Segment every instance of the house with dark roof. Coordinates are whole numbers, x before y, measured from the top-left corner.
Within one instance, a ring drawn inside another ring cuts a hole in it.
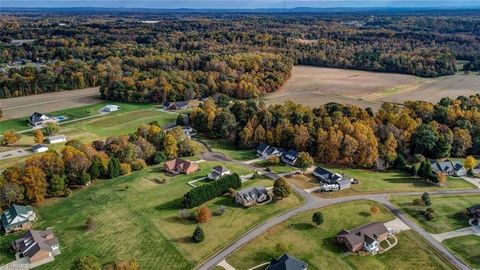
[[[286,152],[281,156],[281,159],[283,162],[293,166],[295,165],[298,155],[298,153],[294,150],[290,150]]]
[[[319,181],[321,184],[321,189],[319,190],[328,191],[333,191],[347,189],[351,187],[351,183],[352,179],[345,178],[345,177],[337,173],[330,172],[330,171],[326,169],[321,167],[317,167],[314,171],[313,174]]]
[[[448,176],[462,176],[466,175],[467,171],[461,163],[457,161],[453,161],[446,159],[448,160],[442,161],[431,161],[431,165],[433,173],[442,173]]]
[[[18,253],[18,257],[26,258],[29,264],[34,264],[35,267],[49,262],[53,261],[55,256],[60,254],[59,243],[57,238],[56,238],[51,230],[28,230],[20,239],[16,240],[12,243],[12,249]],[[26,269],[33,268],[34,267],[30,267]]]
[[[48,151],[48,147],[46,145],[42,144],[38,144],[33,146],[32,147],[32,151],[35,153],[40,153]]]
[[[467,208],[466,209],[467,214],[470,218],[471,217],[475,219],[478,219],[480,223],[480,205],[475,205]]]
[[[32,228],[32,222],[36,220],[36,214],[31,206],[24,206],[12,204],[6,211],[2,213],[0,217],[1,223],[1,229],[6,233],[8,233],[20,230],[27,230]]]
[[[285,253],[277,259],[273,259],[270,263],[270,265],[265,269],[268,270],[307,270],[308,264],[300,260],[293,256],[289,255]]]
[[[235,193],[235,201],[236,203],[245,207],[248,207],[256,205],[262,205],[267,203],[271,201],[271,197],[265,187],[261,186],[256,186],[258,187],[249,187],[239,191]]]
[[[181,173],[186,174],[190,174],[198,170],[199,168],[198,163],[194,162],[189,161],[178,158],[176,159],[170,160],[166,162],[163,166],[163,171],[173,174],[177,174]]]
[[[41,113],[35,112],[28,118],[28,120],[30,125],[34,127],[40,127],[47,123],[56,123],[58,122],[56,118]]]
[[[208,179],[212,180],[216,180],[226,175],[232,174],[231,173],[231,172],[228,168],[221,166],[215,166],[212,170],[212,172],[211,172],[207,175]]]
[[[181,110],[187,108],[189,103],[187,102],[189,101],[178,101],[176,102],[166,102],[163,104],[163,108],[165,109],[172,110]]]
[[[260,143],[260,144],[257,148],[257,154],[262,157],[266,157],[264,155],[266,151],[269,147],[269,145],[265,143]]]
[[[279,157],[283,155],[284,154],[284,150],[280,148],[272,147],[264,143],[261,143],[257,148],[257,153],[260,157],[267,158],[271,156],[277,156]]]
[[[379,252],[380,248],[380,242],[381,242],[387,239],[389,234],[388,230],[383,223],[377,222],[374,222],[355,228],[351,230],[343,230],[338,233],[336,237],[336,241],[343,246],[350,252],[356,252],[364,250],[370,253],[374,254]]]

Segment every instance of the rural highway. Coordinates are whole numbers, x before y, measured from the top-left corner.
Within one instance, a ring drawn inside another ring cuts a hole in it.
[[[410,192],[357,195],[326,199],[315,196],[292,184],[293,189],[304,199],[304,204],[280,215],[272,218],[254,228],[238,239],[223,249],[195,269],[201,270],[208,270],[213,268],[227,257],[244,245],[260,236],[269,229],[301,213],[311,210],[335,204],[358,200],[371,200],[382,204],[401,220],[422,237],[451,263],[459,269],[464,270],[472,269],[463,262],[463,261],[453,254],[421,227],[411,220],[399,209],[389,201],[388,196],[393,194],[398,195],[420,195],[424,192]],[[249,164],[231,159],[221,153],[213,152],[202,153],[202,159],[230,162],[259,171],[259,169]],[[480,189],[474,189],[472,190],[460,190],[429,192],[432,195],[478,194],[480,194]],[[277,179],[279,176],[273,173],[269,173],[261,172],[271,179]]]

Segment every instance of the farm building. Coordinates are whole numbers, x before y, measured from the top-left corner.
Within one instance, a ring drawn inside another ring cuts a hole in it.
[[[9,233],[14,231],[32,229],[32,222],[36,220],[36,214],[31,206],[24,206],[13,204],[0,216],[1,228],[5,233]]]
[[[229,169],[222,166],[215,166],[212,170],[212,172],[208,174],[208,176],[207,177],[212,180],[216,180],[222,177],[223,176],[231,174],[231,172]]]
[[[236,203],[245,207],[249,207],[255,205],[259,205],[264,204],[270,201],[271,199],[265,187],[261,186],[257,186],[259,187],[249,187],[244,189],[237,192],[235,196],[235,201]]]
[[[182,173],[185,174],[190,174],[198,170],[199,168],[198,164],[190,161],[177,158],[177,159],[166,161],[162,169],[166,172],[173,174],[178,174]]]
[[[337,234],[336,239],[337,242],[345,247],[348,251],[353,252],[357,252],[363,250],[368,252],[374,254],[378,252],[380,248],[380,242],[384,241],[388,237],[389,233],[388,230],[383,223],[377,222],[373,222],[368,224],[355,228],[349,231],[344,229]]]
[[[66,136],[62,134],[62,135],[51,136],[47,137],[47,142],[51,144],[62,143],[62,142],[66,142]]]
[[[432,171],[436,173],[442,173],[449,176],[462,176],[466,175],[467,171],[461,163],[457,161],[453,161],[446,159],[448,160],[442,161],[432,161],[431,163]]]
[[[17,240],[12,243],[12,249],[20,254],[21,257],[26,258],[28,264],[32,265],[27,269],[31,268],[50,262],[54,260],[54,256],[60,254],[59,245],[58,239],[56,238],[51,230],[28,230],[21,238]]]
[[[265,269],[268,270],[307,270],[308,264],[300,260],[293,256],[289,255],[285,253],[277,259],[273,259],[270,263],[270,265]]]
[[[116,105],[107,105],[103,107],[102,110],[102,111],[106,112],[110,112],[119,111],[120,109],[120,107]]]
[[[178,101],[176,102],[166,102],[163,104],[163,108],[165,109],[172,110],[180,110],[184,109],[188,107],[188,102],[186,101]]]
[[[45,145],[41,144],[37,144],[37,145],[32,146],[32,151],[35,153],[40,153],[48,151],[48,147]]]
[[[36,112],[34,112],[29,118],[28,120],[30,125],[34,127],[38,127],[42,126],[47,123],[56,123],[58,122],[56,118],[54,117],[48,116],[44,114]]]

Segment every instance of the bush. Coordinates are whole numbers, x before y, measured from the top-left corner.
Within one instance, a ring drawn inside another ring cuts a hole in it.
[[[312,222],[317,226],[321,225],[324,221],[323,214],[320,212],[315,212],[312,216]]]
[[[86,185],[91,182],[91,179],[90,174],[85,171],[82,171],[78,180],[78,184],[82,185]]]
[[[276,199],[282,199],[288,197],[291,193],[291,188],[288,182],[282,177],[281,177],[277,179],[276,179],[273,186],[273,194]]]
[[[475,175],[474,172],[472,168],[471,168],[467,170],[467,176],[472,177],[476,176]]]
[[[63,195],[64,197],[68,197],[72,194],[72,190],[68,188],[66,188]]]
[[[119,177],[121,173],[120,170],[120,163],[118,159],[112,156],[111,155],[108,165],[108,177],[112,179],[113,178]]]
[[[429,221],[433,219],[435,216],[435,212],[433,208],[427,208],[424,213],[425,218]]]
[[[96,257],[92,256],[84,256],[77,258],[74,262],[73,267],[72,265],[71,270],[101,270],[101,266],[100,263]]]
[[[125,175],[131,172],[132,170],[131,166],[129,165],[131,164],[125,163],[121,163],[120,166],[120,173],[121,175]]]
[[[196,219],[198,223],[206,223],[211,219],[212,215],[208,207],[203,207],[198,211]]]
[[[225,213],[226,209],[227,208],[223,205],[221,205],[214,211],[214,215],[219,216],[223,215]]]
[[[96,224],[93,219],[94,218],[89,217],[86,222],[85,225],[86,229],[89,231],[91,231],[95,229],[96,225]]]
[[[52,136],[56,134],[60,130],[60,126],[56,123],[46,123],[43,128],[43,132],[48,136]]]
[[[187,209],[180,209],[178,213],[178,217],[181,219],[191,219],[196,215],[193,212]]]
[[[205,238],[205,236],[204,232],[200,226],[197,226],[195,230],[192,235],[192,240],[197,243],[203,242]]]
[[[269,165],[276,165],[280,163],[280,158],[277,156],[269,156],[267,159]]]
[[[152,164],[158,164],[165,161],[167,158],[164,152],[162,151],[160,151],[156,153],[154,157],[152,162],[154,163]]]
[[[231,188],[235,189],[241,187],[241,182],[240,178],[238,174],[235,173],[230,175],[224,176],[217,180],[213,182],[194,188],[188,192],[184,196],[184,206],[187,208],[192,208],[200,205],[210,200],[227,192]]]
[[[132,170],[135,171],[141,170],[147,167],[145,160],[141,159],[137,159],[133,161],[132,161],[130,165]]]

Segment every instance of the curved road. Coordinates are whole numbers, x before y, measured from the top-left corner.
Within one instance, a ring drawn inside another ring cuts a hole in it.
[[[420,195],[424,192],[410,192],[358,195],[327,199],[315,196],[292,184],[294,190],[303,197],[305,203],[301,206],[280,215],[272,218],[254,228],[222,250],[200,265],[195,269],[202,270],[207,270],[211,269],[235,251],[264,233],[269,229],[303,212],[339,203],[357,200],[372,200],[383,204],[396,216],[422,237],[451,263],[459,269],[466,270],[472,269],[463,262],[463,261],[453,254],[421,227],[411,220],[399,209],[389,201],[388,196],[393,194],[398,195]],[[202,153],[202,158],[206,160],[211,160],[232,162],[258,171],[258,168],[242,162],[230,159],[221,153],[213,152]],[[448,195],[461,194],[480,194],[480,189],[472,190],[449,190],[434,192],[428,192],[432,195],[437,195],[444,194]],[[272,180],[280,177],[273,173],[269,173],[261,172]]]

